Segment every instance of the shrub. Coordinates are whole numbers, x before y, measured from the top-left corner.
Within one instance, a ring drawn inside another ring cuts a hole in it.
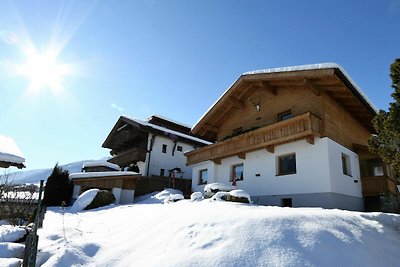
[[[106,206],[111,204],[115,202],[115,196],[110,192],[106,190],[100,190],[92,201],[85,209],[86,210],[94,209],[100,207]]]
[[[227,195],[226,198],[227,201],[233,202],[246,203],[250,203],[248,198],[244,197],[238,197],[230,195]]]
[[[49,206],[60,206],[66,203],[69,203],[72,195],[73,189],[73,183],[69,179],[69,175],[67,170],[63,170],[57,163],[54,168],[46,183],[43,200],[44,205]]]

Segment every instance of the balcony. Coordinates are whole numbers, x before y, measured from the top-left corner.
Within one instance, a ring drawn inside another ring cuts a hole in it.
[[[392,193],[396,194],[398,193],[397,188],[397,184],[396,180],[383,175],[384,176],[367,177],[361,178],[362,188],[362,192],[364,196],[377,196],[383,193]]]
[[[134,147],[127,151],[123,152],[122,152],[107,161],[118,165],[121,167],[125,167],[128,166],[132,163],[135,163],[139,161],[145,161],[147,152],[145,149]]]
[[[221,159],[232,156],[237,156],[244,159],[246,153],[261,149],[265,149],[270,152],[273,153],[275,146],[296,141],[302,139],[306,139],[310,144],[314,144],[314,136],[322,136],[322,120],[309,112],[304,114],[296,116],[287,120],[268,125],[257,129],[199,149],[186,153],[187,159],[187,164],[190,165],[206,161],[211,160],[218,164],[220,164]]]

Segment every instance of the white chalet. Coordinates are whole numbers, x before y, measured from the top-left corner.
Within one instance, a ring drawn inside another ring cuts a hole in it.
[[[187,153],[187,164],[193,168],[192,191],[202,191],[205,184],[217,182],[227,184],[234,183],[236,188],[246,190],[255,203],[269,205],[301,207],[301,206],[348,209],[353,210],[370,210],[380,205],[382,196],[398,196],[398,190],[391,168],[383,163],[380,158],[369,153],[367,147],[367,140],[374,131],[371,121],[378,111],[340,65],[332,63],[319,64],[270,69],[245,73],[237,79],[210,108],[191,130],[193,134],[215,142],[215,143]]]

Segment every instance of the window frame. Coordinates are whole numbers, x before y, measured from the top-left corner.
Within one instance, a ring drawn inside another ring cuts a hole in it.
[[[200,169],[198,173],[198,185],[204,185],[208,183],[208,169]],[[206,173],[207,175],[205,181],[204,181],[203,177],[203,173]]]
[[[284,121],[294,117],[294,116],[291,109],[287,110],[286,110],[277,114],[277,121]],[[286,118],[285,117],[285,116],[290,116]]]
[[[296,153],[290,153],[286,154],[277,156],[276,171],[276,176],[292,175],[297,173],[297,168]],[[282,172],[281,165],[282,167],[281,161],[283,158],[287,158],[292,156],[294,156],[294,171],[288,171]]]
[[[234,177],[235,179],[235,181],[243,181],[244,179],[244,164],[242,163],[238,163],[240,164],[235,164],[231,166],[231,182],[233,182]],[[234,170],[238,167],[241,167],[242,169],[241,173],[241,177],[238,179],[236,175],[236,171]]]
[[[348,176],[351,177],[352,177],[351,166],[350,156],[342,152],[341,154],[341,158],[342,170],[343,174]]]

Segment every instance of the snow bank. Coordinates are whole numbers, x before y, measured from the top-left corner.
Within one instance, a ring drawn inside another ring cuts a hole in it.
[[[227,196],[229,196],[229,192],[226,192],[220,191],[216,193],[211,197],[212,202],[213,201],[225,201]]]
[[[250,204],[251,200],[250,196],[247,192],[243,190],[237,189],[238,190],[233,190],[229,192],[229,196],[230,195],[234,197],[240,198],[244,198],[248,199],[248,200]]]
[[[182,191],[174,189],[168,188],[167,188],[162,191],[157,193],[156,192],[145,196],[140,197],[137,199],[136,199],[135,203],[140,204],[155,204],[166,203],[166,199],[168,199],[173,195],[178,194],[182,195],[183,193]]]
[[[82,193],[74,203],[69,209],[70,212],[78,212],[84,210],[93,200],[97,194],[100,190],[98,189],[91,189]]]
[[[7,242],[0,242],[0,258],[23,258],[25,246],[24,244],[15,243]]]
[[[207,193],[212,193],[216,191],[221,191],[228,192],[232,190],[234,188],[230,185],[228,185],[221,183],[210,183],[212,184],[207,184],[204,188],[204,192]]]
[[[228,202],[213,202],[207,201],[193,202],[183,200],[171,205],[156,204],[150,205],[124,205],[83,213],[67,213],[63,216],[59,209],[48,209],[43,226],[39,231],[40,240],[38,257],[43,266],[163,266],[321,266],[327,267],[346,266],[399,266],[400,236],[400,216],[394,214],[353,212],[338,210],[327,210],[320,208],[286,208],[251,205],[238,205]]]
[[[173,194],[164,199],[164,202],[165,204],[170,203],[176,202],[180,200],[183,200],[184,198],[185,197],[181,194]]]
[[[0,134],[0,161],[9,162],[14,163],[21,164],[25,162],[25,159],[22,153],[12,138]]]
[[[0,225],[0,242],[14,242],[20,240],[26,234],[26,230],[23,228],[10,225]]]
[[[5,267],[18,267],[22,266],[22,259],[14,258],[0,258],[0,266]]]
[[[201,192],[195,192],[191,194],[190,199],[191,201],[195,201],[202,200],[203,198],[203,196]]]

